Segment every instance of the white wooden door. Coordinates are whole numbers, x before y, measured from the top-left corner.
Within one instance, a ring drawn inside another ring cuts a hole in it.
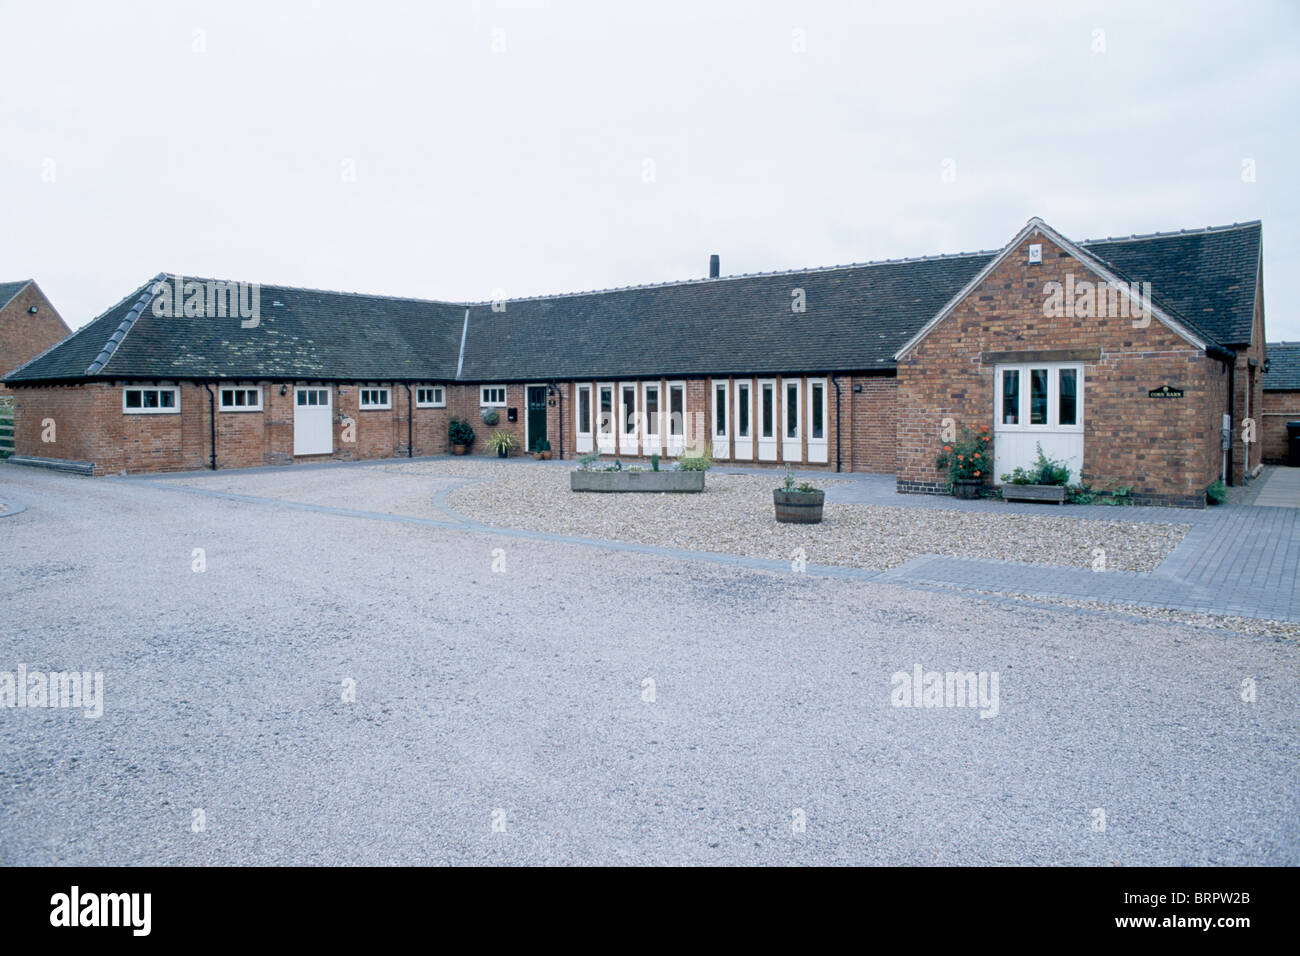
[[[734,455],[737,460],[752,460],[754,456],[754,423],[753,380],[735,382],[735,406],[733,418],[735,432],[734,439]]]
[[[1084,450],[1084,367],[1078,363],[1044,363],[997,366],[995,372],[995,447],[994,482],[1000,484],[1002,475],[1012,472],[1016,467],[1032,468],[1037,460],[1039,447],[1048,458],[1064,462],[1070,469],[1069,484],[1080,483]]]
[[[826,463],[828,459],[827,394],[827,381],[823,379],[810,379],[807,384],[808,395],[807,402],[807,445],[808,461],[815,463]]]
[[[642,420],[643,424],[642,439],[642,454],[648,456],[661,453],[662,449],[663,419],[663,402],[660,385],[656,383],[644,383],[642,398]]]
[[[763,461],[776,461],[778,456],[778,441],[777,430],[778,400],[775,380],[759,380],[757,395],[758,460]]]
[[[802,441],[803,425],[803,413],[802,382],[797,379],[783,379],[781,383],[782,405],[782,460],[788,462],[801,462],[803,457]]]
[[[619,455],[634,456],[639,455],[639,416],[637,410],[636,385],[631,383],[619,384],[619,412],[618,429]]]
[[[596,434],[597,446],[601,454],[615,454],[617,450],[617,433],[616,392],[614,383],[598,383],[597,388],[597,411]]]
[[[307,455],[331,454],[333,450],[333,424],[331,394],[330,388],[310,387],[296,387],[295,392],[294,429],[294,455]]]
[[[724,381],[713,381],[711,385],[712,407],[712,457],[721,460],[729,459],[730,455],[729,430],[731,426],[730,408],[731,404],[728,383]]]
[[[686,405],[685,396],[686,390],[684,382],[668,382],[667,387],[667,406],[666,427],[662,429],[665,433],[666,452],[669,456],[676,457],[682,454],[686,446]],[[692,444],[702,443],[701,436],[693,436]]]
[[[592,386],[588,384],[579,384],[577,388],[575,407],[575,418],[576,446],[578,454],[584,454],[592,452],[594,448],[592,390]]]

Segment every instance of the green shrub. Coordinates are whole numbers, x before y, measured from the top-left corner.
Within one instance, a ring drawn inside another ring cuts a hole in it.
[[[659,464],[660,458],[658,453],[653,453],[651,459],[652,471],[657,472],[659,471]]]
[[[987,425],[980,425],[978,429],[964,425],[958,438],[950,443],[945,443],[935,461],[936,469],[947,471],[949,487],[957,480],[982,480],[991,470],[992,462],[989,452],[990,437]]]
[[[452,419],[449,423],[449,440],[452,445],[463,445],[468,446],[473,442],[474,436],[474,431],[468,422],[460,419]]]
[[[591,470],[591,465],[599,459],[600,455],[599,451],[594,451],[578,458],[580,469],[584,471]]]
[[[686,471],[706,471],[713,467],[714,461],[710,454],[706,450],[699,454],[692,456],[684,455],[679,458],[677,463],[679,470]]]
[[[1226,503],[1228,499],[1228,490],[1221,479],[1216,481],[1207,488],[1207,497],[1211,505],[1218,505]]]
[[[1040,442],[1037,446],[1037,460],[1031,468],[1016,467],[1012,472],[1001,476],[1003,482],[1018,485],[1040,485],[1063,486],[1068,485],[1070,472],[1067,466],[1062,462],[1045,457]]]

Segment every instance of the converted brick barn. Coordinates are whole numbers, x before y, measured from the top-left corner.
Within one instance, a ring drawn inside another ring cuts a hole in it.
[[[1300,342],[1278,342],[1267,344],[1267,367],[1263,382],[1263,396],[1260,445],[1264,462],[1288,463],[1288,437],[1287,422],[1300,420]]]
[[[986,425],[995,435],[996,475],[1033,461],[1040,446],[1096,490],[1130,489],[1138,501],[1199,507],[1216,478],[1239,484],[1259,467],[1259,444],[1243,441],[1243,424],[1260,406],[1265,345],[1260,223],[1074,243],[1034,218],[1002,250],[743,276],[717,276],[675,283],[487,303],[440,302],[263,286],[252,289],[162,275],[150,280],[78,332],[6,377],[16,396],[17,451],[22,458],[78,462],[97,475],[444,453],[450,418],[469,419],[481,440],[498,428],[512,432],[525,449],[546,438],[557,457],[676,455],[702,441],[719,461],[896,474],[902,492],[942,492],[934,461],[947,428]],[[481,424],[487,410],[499,412],[499,426]],[[1220,444],[1226,421],[1231,428],[1230,448]]]

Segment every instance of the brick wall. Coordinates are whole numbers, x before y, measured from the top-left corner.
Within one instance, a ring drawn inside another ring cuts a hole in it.
[[[847,389],[845,404],[852,407],[851,421],[849,466],[844,470],[892,474],[897,474],[898,441],[897,436],[897,378],[890,374],[855,376],[841,387]]]
[[[32,281],[9,303],[0,309],[0,378],[52,346],[70,334],[69,328],[36,284]],[[0,382],[0,394],[10,394],[11,390]],[[28,312],[33,306],[37,309],[36,315]]]
[[[1259,430],[1262,460],[1266,463],[1285,464],[1288,452],[1287,422],[1294,420],[1300,421],[1300,391],[1269,391],[1262,393],[1262,400]]]
[[[1011,253],[987,279],[898,363],[898,483],[901,491],[936,491],[945,479],[934,467],[942,419],[952,417],[960,425],[994,425],[994,362],[984,363],[982,353],[1060,350],[1096,350],[1098,358],[1084,362],[1084,453],[1081,480],[1102,491],[1128,486],[1138,500],[1195,506],[1204,503],[1204,489],[1218,476],[1217,451],[1224,379],[1221,365],[1153,318],[1146,327],[1136,327],[1133,318],[1044,316],[1046,282],[1096,279],[1084,265],[1040,235],[1034,235]],[[1149,399],[1147,391],[1164,383],[1184,390],[1183,399]],[[1029,243],[1042,243],[1042,264],[1028,264]]]

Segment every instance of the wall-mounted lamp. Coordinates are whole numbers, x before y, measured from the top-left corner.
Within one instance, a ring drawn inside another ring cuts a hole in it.
[[[287,385],[282,384],[280,391],[280,394],[283,398],[287,393]]]
[[[28,313],[31,314],[37,314],[39,308],[35,305],[29,306]]]

